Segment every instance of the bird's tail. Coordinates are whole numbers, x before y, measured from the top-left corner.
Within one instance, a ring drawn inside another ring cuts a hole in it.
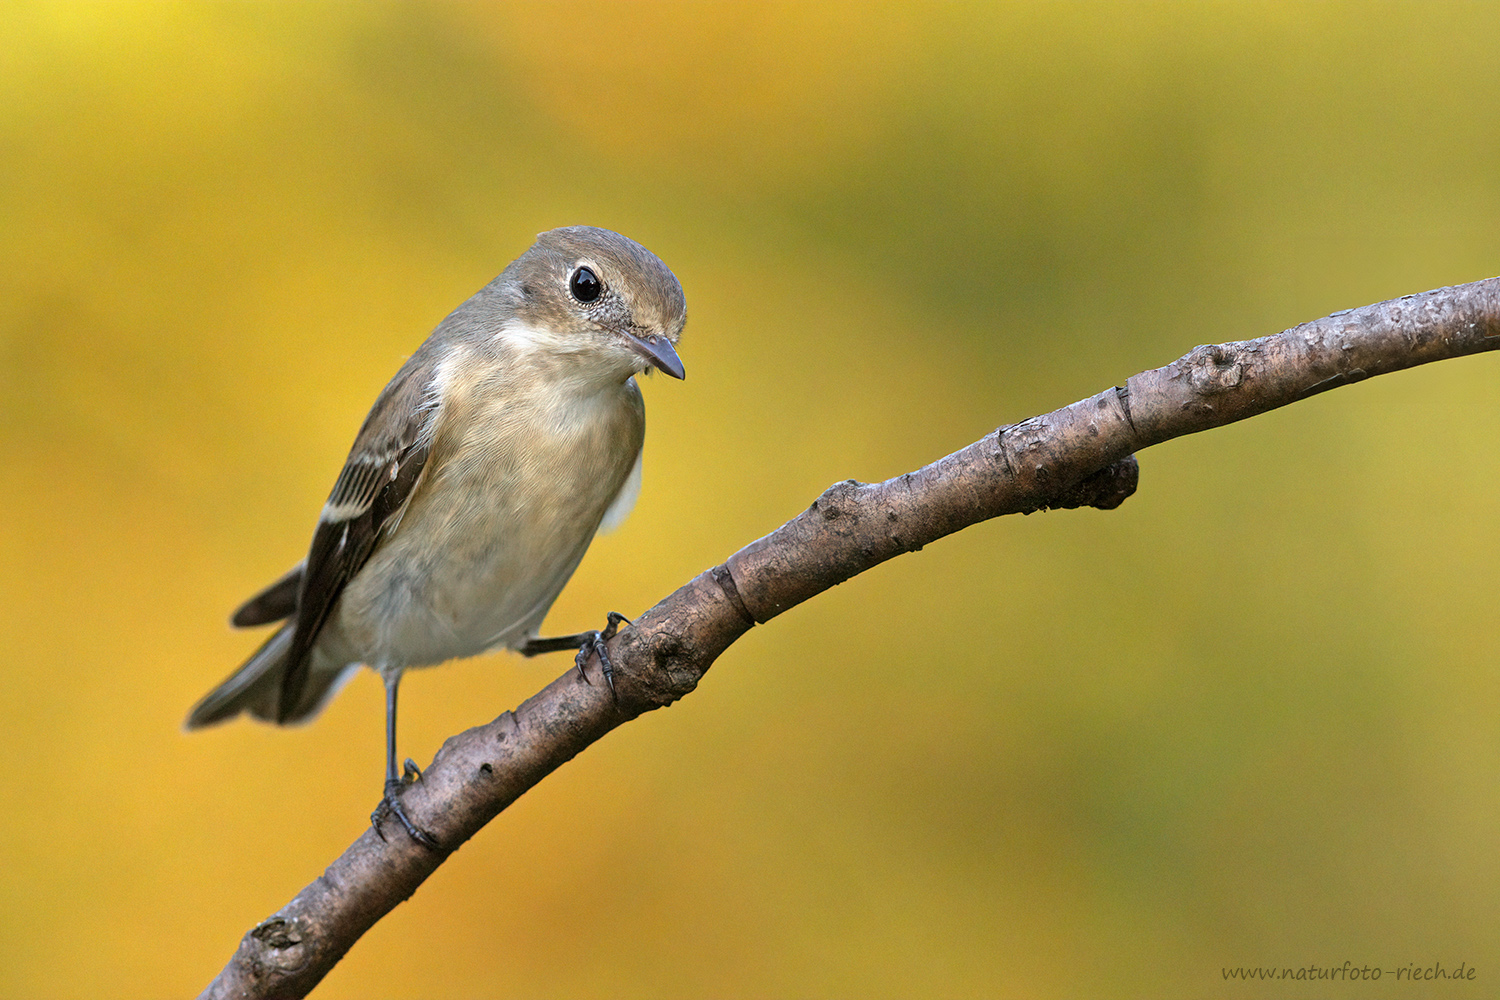
[[[199,701],[184,723],[187,730],[198,729],[231,719],[245,711],[257,719],[275,723],[292,724],[308,721],[317,714],[342,684],[357,668],[358,664],[334,666],[319,662],[322,658],[315,652],[301,696],[291,714],[285,719],[278,718],[282,688],[287,674],[294,622],[287,622],[280,627],[245,664]]]

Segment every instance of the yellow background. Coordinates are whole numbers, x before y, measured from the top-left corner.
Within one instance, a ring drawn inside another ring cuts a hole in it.
[[[686,383],[651,379],[645,489],[633,520],[595,546],[547,624],[569,632],[638,611],[798,511],[834,480],[899,475],[1007,423],[1081,398],[1207,342],[1264,335],[1338,309],[1500,273],[1500,15],[1494,5],[494,5],[7,3],[0,26],[0,725],[8,751],[0,834],[0,995],[22,997],[191,996],[221,968],[245,930],[280,906],[362,831],[380,792],[381,688],[363,673],[314,725],[285,732],[243,721],[188,736],[180,720],[259,640],[224,624],[237,602],[296,562],[366,406],[429,329],[549,227],[584,222],[622,230],[664,257],[687,289]],[[1476,966],[1479,979],[1442,995],[1493,996],[1500,965],[1500,655],[1494,600],[1500,589],[1500,359],[1489,355],[1382,378],[1142,454],[1142,490],[1120,510],[1054,513],[987,523],[871,572],[748,634],[685,702],[615,732],[521,800],[356,946],[319,997],[1308,996],[1301,988],[1225,984],[1223,966],[1381,965],[1384,982],[1317,987],[1322,996],[1436,996],[1388,978],[1409,963]],[[493,655],[412,676],[404,687],[401,752],[426,763],[446,735],[494,717],[566,669],[567,659]]]

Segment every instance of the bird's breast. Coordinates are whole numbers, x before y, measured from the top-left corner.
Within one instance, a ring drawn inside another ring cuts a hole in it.
[[[607,508],[619,494],[640,452],[645,417],[633,382],[614,393],[574,399],[537,393],[458,394],[445,404],[424,476],[396,527],[349,584],[335,614],[333,638],[351,662],[413,666],[436,663],[503,645],[512,647],[533,634],[582,557]]]

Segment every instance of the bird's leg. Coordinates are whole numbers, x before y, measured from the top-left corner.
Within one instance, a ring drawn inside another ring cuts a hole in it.
[[[621,624],[630,624],[630,620],[617,612],[610,611],[608,615],[606,627],[601,630],[591,630],[567,636],[529,639],[518,651],[524,656],[530,657],[543,653],[572,649],[578,649],[575,664],[580,676],[587,682],[587,676],[584,669],[590,654],[596,654],[600,661],[603,674],[613,696],[615,692],[613,681],[613,666],[608,654],[606,645],[616,634]]]
[[[437,850],[439,846],[434,836],[415,825],[407,815],[399,799],[399,794],[407,784],[422,774],[413,761],[406,760],[403,775],[398,776],[396,766],[396,723],[397,691],[401,675],[401,670],[381,669],[381,674],[385,684],[386,696],[386,729],[387,745],[386,774],[383,800],[371,816],[371,823],[378,835],[384,839],[379,822],[383,812],[387,811],[396,817],[413,840],[432,850]]]

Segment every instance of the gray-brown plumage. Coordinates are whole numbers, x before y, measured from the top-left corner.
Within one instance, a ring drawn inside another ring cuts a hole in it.
[[[638,492],[645,409],[633,376],[657,368],[679,379],[684,373],[674,349],[685,323],[685,300],[675,276],[656,256],[623,236],[601,229],[573,227],[543,233],[530,250],[444,320],[379,395],[323,508],[306,561],[242,605],[231,620],[239,627],[286,621],[247,662],[194,708],[186,726],[199,728],[245,713],[284,725],[312,718],[360,663],[380,671],[388,693],[387,801],[414,837],[419,835],[398,807],[394,744],[395,693],[402,671],[496,648],[523,648],[536,631],[598,530],[624,519]]]

